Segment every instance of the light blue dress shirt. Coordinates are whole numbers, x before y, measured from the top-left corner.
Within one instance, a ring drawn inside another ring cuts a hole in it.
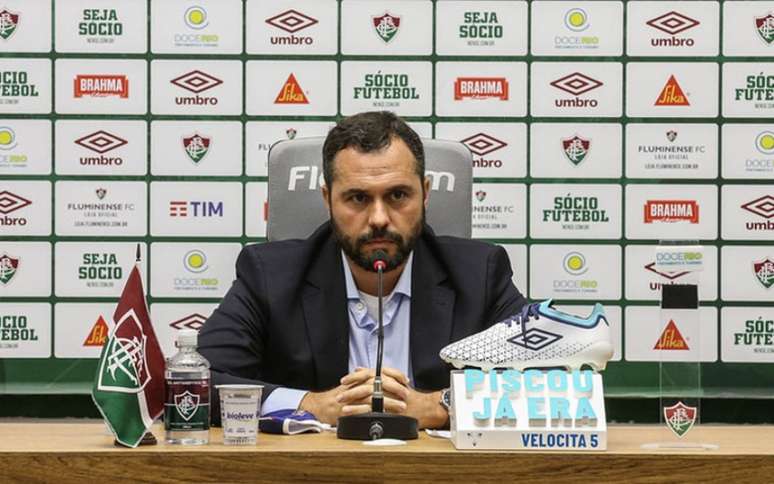
[[[383,302],[384,348],[383,366],[395,368],[405,374],[410,380],[413,378],[409,352],[410,328],[411,279],[413,262],[413,251],[409,256],[403,271],[393,291]],[[344,272],[348,305],[349,327],[349,357],[348,364],[349,372],[353,372],[357,367],[376,368],[378,337],[377,339],[378,319],[373,318],[368,312],[366,303],[362,301],[344,253],[341,253]],[[281,387],[276,389],[267,397],[262,406],[262,415],[281,409],[297,409],[307,390],[303,390]]]

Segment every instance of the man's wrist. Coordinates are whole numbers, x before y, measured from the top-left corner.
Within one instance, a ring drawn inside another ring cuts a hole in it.
[[[429,406],[428,419],[424,427],[429,428],[442,428],[447,426],[449,419],[449,414],[446,408],[441,403],[442,391],[436,391],[428,394],[428,400]]]

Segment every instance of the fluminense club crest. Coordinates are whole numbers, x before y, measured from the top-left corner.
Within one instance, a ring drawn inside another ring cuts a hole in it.
[[[396,35],[399,29],[401,21],[401,17],[392,15],[386,12],[381,16],[372,18],[373,25],[376,33],[385,43],[389,43]]]
[[[774,14],[770,12],[766,15],[762,17],[755,17],[755,24],[756,30],[763,41],[767,44],[772,44],[774,41]]]
[[[762,261],[754,261],[753,264],[754,274],[759,281],[766,289],[770,289],[774,284],[774,262],[767,258]],[[3,260],[0,257],[0,268]],[[0,282],[3,280],[0,276]]]
[[[591,141],[584,139],[577,135],[567,139],[562,139],[562,146],[564,154],[569,161],[575,165],[580,164],[586,157],[590,148]]]
[[[200,400],[200,396],[187,390],[183,394],[174,394],[174,401],[177,411],[181,417],[187,421],[191,419],[198,409]]]
[[[95,190],[95,194],[96,194],[99,200],[100,200],[104,199],[107,193],[107,190],[103,188],[100,187]]]
[[[683,402],[679,401],[678,403],[670,407],[664,407],[664,420],[669,429],[673,431],[677,437],[682,438],[694,425],[697,415],[697,408],[685,405]]]
[[[142,325],[133,310],[129,310],[120,318],[114,330],[115,337],[108,341],[107,357],[102,360],[99,370],[98,385],[98,390],[126,393],[141,393],[152,378],[148,367],[146,350],[147,338],[143,331]]]
[[[19,259],[11,257],[7,254],[3,254],[0,258],[0,284],[5,285],[9,283],[13,278],[16,274],[19,264]]]
[[[475,195],[478,201],[481,202],[486,198],[486,192],[481,190],[477,190],[479,191],[476,191]]]
[[[674,142],[678,135],[678,132],[673,130],[670,130],[666,132],[666,136],[669,142]]]
[[[193,136],[183,138],[183,146],[186,153],[193,162],[197,164],[206,156],[210,148],[211,138],[206,137],[198,134],[191,135]]]
[[[8,40],[15,32],[18,26],[20,15],[16,13],[11,12],[4,8],[0,13],[0,37],[4,40]]]
[[[289,140],[293,140],[296,136],[297,134],[297,130],[293,128],[289,128],[287,129],[286,130],[286,135]]]

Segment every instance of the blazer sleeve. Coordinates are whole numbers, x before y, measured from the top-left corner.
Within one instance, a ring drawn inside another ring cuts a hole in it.
[[[263,384],[262,401],[266,399],[277,386],[261,380],[266,355],[265,350],[266,341],[265,326],[268,320],[268,306],[266,290],[266,274],[262,267],[259,253],[251,246],[247,246],[240,252],[236,265],[236,279],[218,307],[208,319],[200,330],[198,341],[198,351],[211,363],[211,395],[210,404],[212,423],[216,426],[220,422],[219,396],[214,385],[227,384]]]
[[[493,251],[488,255],[487,266],[486,297],[488,304],[488,316],[486,320],[486,327],[490,326],[518,312],[528,301],[513,284],[511,264],[506,251],[500,246],[495,246]]]

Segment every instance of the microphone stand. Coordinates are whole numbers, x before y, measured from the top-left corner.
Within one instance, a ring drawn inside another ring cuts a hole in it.
[[[337,425],[337,438],[352,440],[375,440],[384,438],[388,439],[411,440],[418,438],[418,421],[413,417],[388,413],[384,412],[384,396],[382,386],[382,368],[384,339],[383,326],[383,271],[386,266],[386,253],[380,250],[375,252],[373,265],[377,272],[378,318],[378,344],[376,370],[374,380],[374,388],[372,398],[372,411],[364,414],[339,417]]]

